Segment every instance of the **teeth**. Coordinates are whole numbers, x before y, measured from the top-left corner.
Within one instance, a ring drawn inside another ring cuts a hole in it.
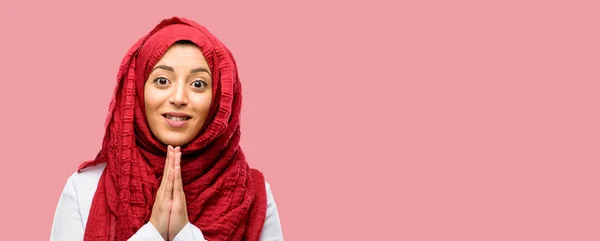
[[[179,117],[169,116],[167,114],[167,118],[174,121],[183,121],[187,119],[188,118],[183,117]]]

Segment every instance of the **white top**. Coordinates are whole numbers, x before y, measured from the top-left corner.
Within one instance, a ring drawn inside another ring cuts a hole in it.
[[[76,172],[69,177],[58,202],[51,231],[50,241],[82,241],[92,201],[101,175],[104,169],[106,164],[102,164],[97,166],[88,168],[80,172]],[[260,237],[260,241],[276,241],[283,240],[281,226],[277,209],[270,187],[269,183],[265,181],[267,196],[267,204],[266,217],[262,232]],[[143,225],[128,241],[163,241],[162,237],[152,224],[149,222]],[[175,236],[174,241],[206,241],[200,229],[191,223],[189,221],[180,232]]]

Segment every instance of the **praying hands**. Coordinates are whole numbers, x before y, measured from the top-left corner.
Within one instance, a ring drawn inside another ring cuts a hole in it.
[[[181,174],[181,156],[180,147],[173,148],[169,144],[162,180],[155,199],[150,220],[151,223],[158,231],[165,240],[173,240],[176,235],[180,232],[189,221],[187,211],[185,195],[183,189]]]

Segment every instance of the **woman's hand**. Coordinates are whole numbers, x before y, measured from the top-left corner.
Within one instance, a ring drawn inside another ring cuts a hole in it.
[[[157,230],[165,240],[173,240],[175,236],[179,233],[188,222],[187,206],[181,177],[181,170],[180,166],[181,160],[181,156],[180,147],[173,148],[172,146],[168,146],[167,156],[161,184],[157,192],[156,199],[154,203],[150,222]]]
[[[189,220],[187,212],[186,198],[184,193],[181,175],[181,169],[180,165],[181,161],[181,156],[180,147],[175,148],[174,163],[173,171],[174,177],[172,202],[171,207],[168,229],[168,234],[169,240],[173,240],[176,235],[182,230]]]
[[[164,240],[168,240],[169,228],[169,221],[172,202],[172,198],[175,175],[173,172],[173,165],[175,157],[174,149],[169,145],[162,180],[159,189],[158,189],[151,216],[150,222],[157,230],[160,233]]]

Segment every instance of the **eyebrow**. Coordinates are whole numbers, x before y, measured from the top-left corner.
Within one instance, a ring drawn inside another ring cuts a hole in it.
[[[212,79],[212,76],[210,72],[206,68],[202,67],[198,68],[196,68],[191,70],[190,73],[206,72]],[[163,69],[169,71],[174,72],[174,68],[170,66],[164,65],[159,65],[155,67],[154,67],[152,71],[156,70],[157,69]]]

